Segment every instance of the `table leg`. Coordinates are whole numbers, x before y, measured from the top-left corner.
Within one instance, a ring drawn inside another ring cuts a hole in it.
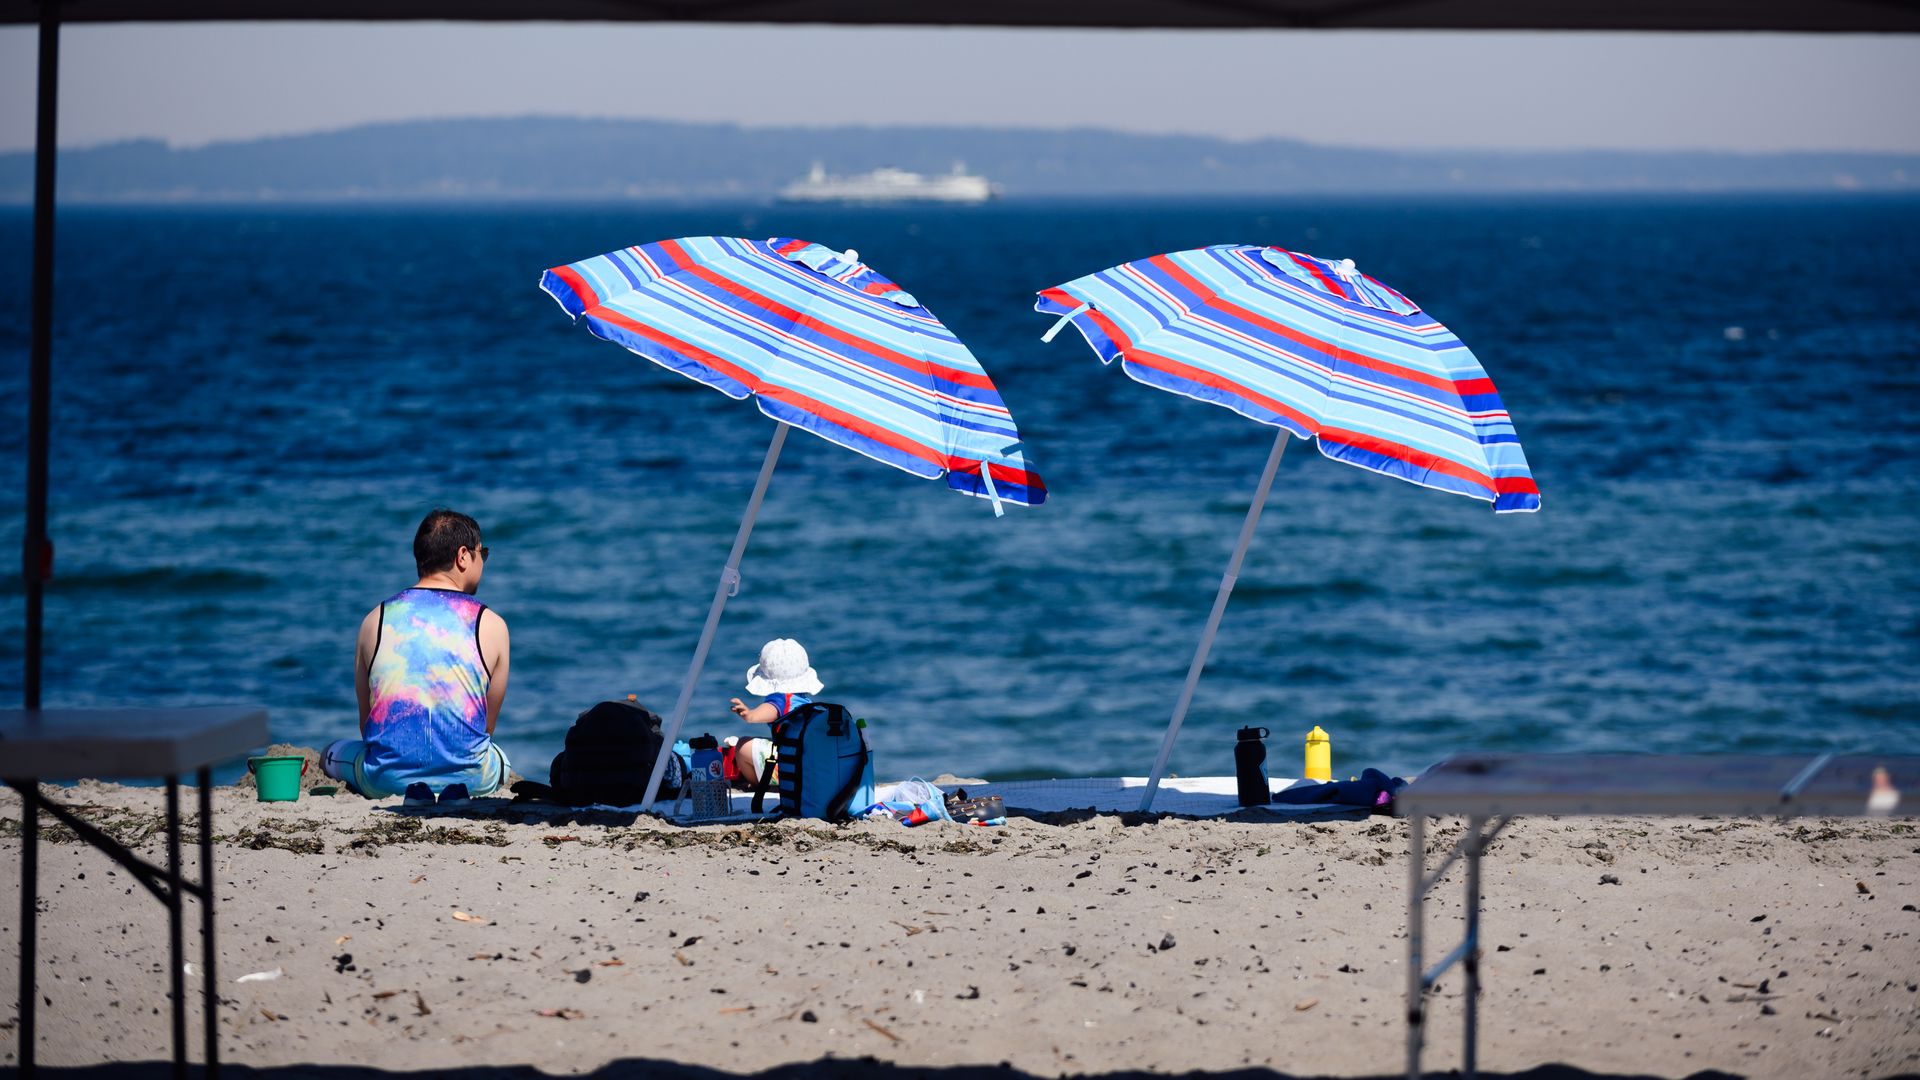
[[[1419,1080],[1421,1074],[1420,1061],[1424,1019],[1424,994],[1422,940],[1425,881],[1425,815],[1415,814],[1408,819],[1409,845],[1409,872],[1407,934],[1407,1014],[1406,1059],[1408,1080]]]
[[[35,1076],[37,985],[37,860],[39,808],[37,780],[26,780],[15,785],[22,797],[21,930],[18,981],[19,1047],[17,1056],[22,1080]]]
[[[1466,947],[1463,959],[1465,971],[1463,1068],[1467,1080],[1474,1080],[1476,1073],[1477,1043],[1477,1005],[1479,993],[1479,928],[1481,888],[1481,855],[1484,844],[1483,829],[1487,820],[1483,818],[1469,818],[1466,887]]]
[[[183,953],[183,899],[181,889],[180,848],[179,784],[177,775],[166,776],[168,916],[169,920],[169,969],[172,1003],[173,1073],[176,1080],[186,1080],[186,1027]]]
[[[219,1072],[218,1032],[218,983],[216,972],[215,904],[217,889],[213,855],[213,818],[211,804],[211,770],[202,768],[197,772],[201,891],[201,923],[204,988],[203,1008],[204,1056],[207,1078],[217,1077]]]

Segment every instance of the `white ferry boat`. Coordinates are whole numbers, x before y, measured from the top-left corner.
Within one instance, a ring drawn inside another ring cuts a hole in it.
[[[963,165],[956,164],[952,172],[942,176],[929,176],[895,168],[882,168],[854,176],[831,176],[816,162],[808,176],[788,185],[778,193],[781,201],[876,203],[910,202],[983,203],[998,195],[998,189],[983,177],[967,173]]]

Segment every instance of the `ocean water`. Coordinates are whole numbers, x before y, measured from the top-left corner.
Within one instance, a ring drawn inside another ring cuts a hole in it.
[[[927,302],[976,352],[998,383],[1052,492],[1047,505],[1006,515],[800,433],[789,441],[695,701],[692,730],[737,731],[725,706],[765,638],[801,638],[835,698],[869,718],[883,774],[1029,776],[1143,773],[1149,767],[1272,436],[1270,430],[1105,370],[1072,334],[1044,346],[1031,292],[1129,258],[1211,242],[1261,242],[1345,258],[1410,295],[1469,342],[1505,396],[1545,497],[1541,514],[1494,517],[1486,505],[1361,472],[1296,443],[1287,456],[1172,764],[1180,774],[1229,773],[1235,728],[1269,727],[1274,771],[1289,773],[1313,724],[1333,734],[1336,770],[1414,770],[1461,750],[1920,750],[1920,201],[1651,199],[993,205],[969,210],[721,207],[76,209],[60,216],[51,525],[59,556],[47,603],[47,704],[264,702],[277,739],[315,744],[353,732],[353,629],[370,606],[413,580],[409,538],[423,511],[444,503],[477,516],[493,552],[480,595],[510,622],[514,657],[499,737],[523,772],[540,777],[572,717],[597,700],[632,693],[664,713],[671,705],[772,427],[758,412],[588,337],[535,287],[542,269],[629,243],[699,233],[797,236],[849,247]],[[29,218],[9,210],[0,227],[0,550],[17,552],[23,521]],[[0,578],[0,702],[20,695],[21,586]]]

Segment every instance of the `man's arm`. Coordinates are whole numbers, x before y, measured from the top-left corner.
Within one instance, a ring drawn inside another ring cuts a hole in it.
[[[487,706],[486,729],[489,736],[493,734],[507,689],[510,663],[510,644],[507,626],[503,618],[490,608],[482,612],[478,630],[481,651],[488,670]]]
[[[366,738],[367,721],[370,713],[370,694],[369,671],[374,652],[378,644],[381,608],[374,608],[363,620],[357,636],[354,679],[358,708],[359,728],[362,739]]]

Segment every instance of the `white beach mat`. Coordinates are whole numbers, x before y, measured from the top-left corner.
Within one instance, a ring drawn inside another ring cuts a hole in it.
[[[1148,782],[1147,777],[1102,777],[1094,778],[1011,781],[963,785],[969,797],[1000,795],[1009,809],[1040,813],[1091,809],[1098,813],[1137,812]],[[1367,808],[1333,804],[1240,806],[1235,777],[1181,777],[1162,779],[1151,809],[1155,812],[1197,817],[1212,817],[1240,813],[1292,818],[1327,815],[1365,813]],[[1271,790],[1282,790],[1304,781],[1277,779],[1270,783]]]

